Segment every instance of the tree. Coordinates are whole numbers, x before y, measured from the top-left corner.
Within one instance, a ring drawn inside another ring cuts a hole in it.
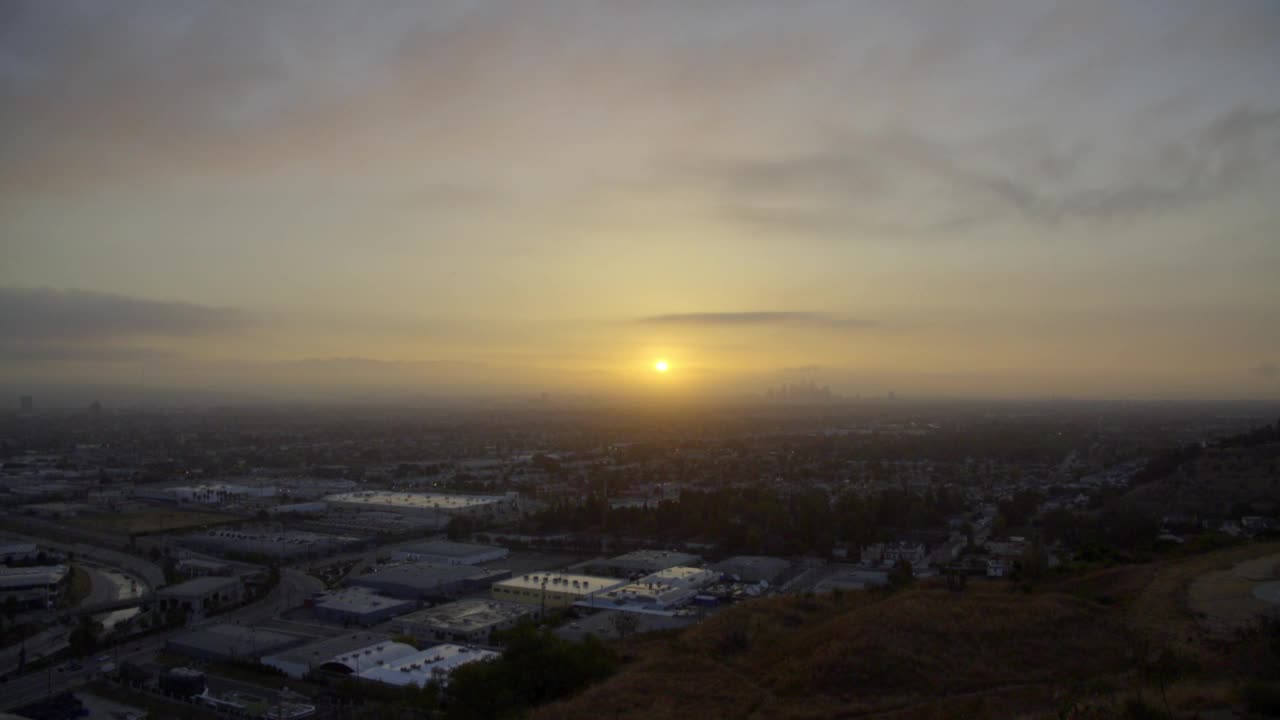
[[[891,588],[896,589],[901,589],[911,585],[914,581],[914,575],[911,563],[907,560],[901,558],[895,565],[888,574],[889,583]]]
[[[97,647],[99,640],[98,634],[102,628],[101,624],[97,622],[90,616],[83,616],[76,627],[68,636],[68,644],[73,654],[79,656],[91,654]]]
[[[548,630],[526,624],[502,634],[508,646],[498,659],[471,663],[457,668],[444,692],[448,700],[448,717],[464,720],[521,716],[530,708],[564,697],[591,683],[604,679],[615,671],[618,661],[616,654],[592,635],[577,644],[561,639]]]
[[[619,611],[614,613],[610,618],[610,625],[619,639],[623,639],[639,630],[640,620],[638,616],[633,613]]]
[[[1018,574],[1021,579],[1030,582],[1036,582],[1042,579],[1048,568],[1048,558],[1046,549],[1039,538],[1034,538],[1024,549],[1018,560]]]
[[[474,520],[465,516],[459,515],[451,519],[446,527],[446,534],[449,539],[456,541],[465,539],[473,532],[477,529]]]

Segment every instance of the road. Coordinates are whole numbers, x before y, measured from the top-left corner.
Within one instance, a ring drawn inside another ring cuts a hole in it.
[[[250,606],[194,622],[192,627],[224,623],[251,625],[273,618],[300,604],[314,593],[324,589],[323,583],[301,571],[284,567],[279,584],[264,598]],[[44,697],[77,687],[89,681],[97,670],[97,661],[87,660],[83,669],[76,671],[59,670],[54,668],[14,678],[0,685],[0,710],[16,708]],[[171,631],[131,642],[103,652],[115,662],[129,661],[141,664],[152,660],[163,648],[169,637],[189,628],[177,628]]]
[[[56,626],[42,631],[26,639],[24,643],[20,643],[0,650],[0,673],[7,674],[16,670],[19,664],[24,647],[27,662],[31,662],[61,649],[66,646],[68,631],[66,627]]]
[[[10,710],[30,703],[45,697],[76,688],[90,681],[99,670],[99,663],[92,658],[79,661],[84,667],[78,670],[65,670],[65,664],[12,679],[0,686],[0,710]],[[150,662],[163,647],[168,634],[150,637],[101,652],[110,657],[112,662],[130,661],[136,663]]]
[[[103,564],[122,569],[141,578],[152,588],[162,587],[165,583],[163,570],[157,565],[143,558],[119,551],[97,546],[80,543],[65,542],[39,537],[18,534],[6,531],[5,536],[33,543],[66,553],[72,553],[78,558],[90,558]]]
[[[87,573],[91,582],[89,595],[82,600],[81,605],[90,605],[136,596],[145,591],[134,579],[117,570],[79,561],[77,565]],[[0,649],[0,674],[7,674],[17,670],[24,648],[26,655],[26,662],[30,662],[62,650],[67,646],[68,628],[58,624],[44,630],[16,645]],[[139,612],[135,608],[107,613],[96,617],[106,629],[113,628],[115,624]],[[41,611],[26,616],[34,621],[51,623],[58,613]]]
[[[280,581],[265,598],[256,603],[230,612],[217,615],[194,622],[193,626],[229,623],[247,625],[252,625],[275,617],[301,604],[314,593],[324,590],[324,584],[319,580],[301,571],[290,568],[282,568]]]

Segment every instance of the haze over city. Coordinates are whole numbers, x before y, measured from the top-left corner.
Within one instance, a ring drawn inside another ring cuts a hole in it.
[[[814,381],[840,395],[1252,399],[1280,397],[1280,241],[1280,6],[1273,2],[498,2],[6,2],[0,13],[0,382],[11,395],[39,388],[84,403],[104,393],[128,403],[147,391],[226,393],[242,399],[314,399],[572,393],[660,400],[761,395],[770,387]]]

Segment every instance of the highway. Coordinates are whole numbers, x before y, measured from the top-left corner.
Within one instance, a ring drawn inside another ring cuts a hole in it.
[[[23,540],[66,553],[73,553],[77,559],[89,558],[109,566],[121,569],[144,580],[147,585],[153,588],[162,587],[165,583],[163,570],[157,565],[143,558],[123,552],[93,545],[55,540],[43,536],[37,537],[5,531],[5,536]]]
[[[69,627],[59,620],[66,611],[36,611],[22,614],[22,621],[49,624],[48,628],[18,644],[0,649],[0,674],[7,674],[17,670],[24,647],[27,663],[65,649]],[[81,602],[81,608],[135,597],[145,592],[145,587],[140,587],[135,579],[115,569],[107,568],[85,561],[77,561],[77,565],[87,573],[91,581],[90,592]],[[98,618],[106,630],[136,613],[136,609],[108,612]]]
[[[11,710],[51,695],[76,688],[88,682],[97,672],[99,663],[91,658],[78,661],[84,666],[78,670],[65,670],[66,664],[53,667],[12,679],[0,686],[0,710]],[[156,636],[102,651],[101,655],[108,655],[113,662],[118,661],[146,662],[155,657],[163,646],[168,636]]]
[[[301,571],[290,568],[282,568],[280,581],[266,597],[257,602],[242,608],[197,621],[193,626],[226,623],[252,625],[275,617],[301,604],[313,594],[324,589],[324,585],[320,580]]]
[[[300,604],[314,593],[324,589],[323,583],[301,571],[290,568],[282,568],[280,581],[266,597],[246,607],[196,621],[188,627],[179,628],[101,651],[115,662],[131,661],[139,664],[149,662],[162,650],[169,637],[194,627],[223,623],[252,625],[271,619]],[[85,659],[83,669],[77,671],[61,670],[53,668],[11,679],[0,686],[0,711],[22,706],[46,696],[75,688],[88,682],[98,670],[98,662]],[[65,630],[61,630],[64,636],[54,642],[65,642]]]

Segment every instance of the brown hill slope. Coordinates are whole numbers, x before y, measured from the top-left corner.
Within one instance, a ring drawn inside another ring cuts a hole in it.
[[[628,648],[633,661],[618,675],[569,701],[542,708],[536,718],[692,718],[809,718],[854,717],[898,710],[906,717],[945,717],[970,714],[1006,716],[1052,704],[1056,695],[1083,680],[1122,672],[1133,664],[1122,611],[1065,594],[1014,594],[1001,585],[973,589],[958,595],[939,589],[917,589],[893,595],[854,593],[842,597],[775,599],[738,606],[679,635],[639,639]]]

